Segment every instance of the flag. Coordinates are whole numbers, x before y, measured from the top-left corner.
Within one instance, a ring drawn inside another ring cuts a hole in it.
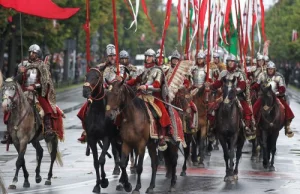
[[[292,42],[293,42],[297,41],[298,37],[298,34],[297,30],[293,29],[292,32]]]
[[[67,19],[71,17],[78,12],[80,8],[62,8],[53,3],[51,0],[0,0],[0,5],[6,8],[11,8],[19,12],[44,18],[51,19]]]
[[[238,35],[237,31],[234,26],[233,21],[233,19],[231,14],[230,12],[229,24],[227,28],[225,29],[229,29],[228,34],[226,34],[226,38],[228,42],[228,44],[226,44],[223,42],[222,41],[221,46],[225,49],[230,53],[236,56],[237,56],[238,52]]]

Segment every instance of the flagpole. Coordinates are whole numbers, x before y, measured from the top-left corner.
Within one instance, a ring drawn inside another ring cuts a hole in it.
[[[187,21],[186,32],[186,38],[185,53],[187,58],[189,61],[189,39],[190,33],[189,35],[190,21],[190,4],[188,0],[188,5],[185,5],[189,8],[187,9],[188,11]]]
[[[115,73],[119,76],[120,75],[119,60],[119,56],[118,41],[117,25],[116,16],[116,4],[115,0],[112,0],[113,17],[114,35],[114,39],[116,51],[116,66],[117,72]]]
[[[86,59],[87,61],[86,72],[89,72],[90,68],[90,64],[91,60],[90,55],[90,12],[89,14],[90,5],[89,0],[86,0],[86,19],[85,28],[84,26],[86,33]]]
[[[254,19],[255,15],[254,6],[254,0],[252,0],[252,26],[251,41],[251,45],[252,49],[251,52],[251,60],[252,58],[251,63],[251,67],[253,64],[254,50]]]
[[[201,0],[199,0],[198,3],[198,26],[197,33],[196,37],[197,35],[196,40],[196,56],[199,51],[200,45],[200,40],[198,39],[200,39],[199,35],[201,34],[199,33],[200,27],[200,12]]]
[[[206,82],[208,82],[209,78],[210,62],[210,37],[209,39],[210,35],[210,30],[211,20],[210,22],[211,18],[211,0],[209,0],[208,7],[209,5],[208,10],[208,27],[207,44],[208,42],[207,47],[207,56],[206,61],[207,59],[207,64],[206,68],[207,68],[206,78]]]
[[[24,58],[23,49],[23,44],[22,29],[22,17],[21,13],[19,13],[20,19],[20,37],[21,41],[20,39],[21,49],[21,63],[23,67],[23,56]]]

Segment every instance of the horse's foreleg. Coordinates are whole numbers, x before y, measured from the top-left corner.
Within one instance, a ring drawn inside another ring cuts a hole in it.
[[[274,161],[276,150],[277,139],[279,134],[279,130],[276,134],[275,131],[272,135],[272,141],[271,146],[272,146],[271,148],[272,156],[269,169],[271,171],[275,171],[274,162]]]
[[[202,127],[201,129],[199,141],[199,153],[200,159],[198,165],[198,167],[203,168],[205,167],[204,162],[205,152],[205,148],[206,132],[206,127]]]
[[[141,176],[143,169],[143,165],[145,150],[145,143],[144,142],[140,143],[138,151],[138,159],[137,170],[136,168],[137,172],[137,176],[138,174],[136,188],[134,189],[134,193],[139,193],[139,189],[140,190],[142,185],[141,184]]]
[[[230,137],[229,144],[230,153],[229,151],[230,162],[229,169],[230,177],[230,181],[233,181],[234,179],[234,160],[233,162],[235,153],[235,148],[238,137],[239,134],[235,134],[231,139]]]
[[[120,154],[119,152],[117,143],[115,139],[112,139],[111,142],[112,149],[112,153],[114,158],[115,166],[112,174],[115,175],[119,175],[120,173],[119,162],[120,164]]]
[[[48,149],[52,149],[48,151],[51,151],[50,154],[51,159],[50,166],[48,174],[48,177],[45,183],[45,185],[51,185],[51,179],[53,175],[53,166],[54,162],[56,159],[57,154],[58,150],[58,139],[55,135],[51,140],[52,141],[48,142],[47,141]]]
[[[119,185],[117,185],[116,190],[120,191],[124,190],[122,189],[124,188],[126,192],[130,192],[132,189],[132,187],[128,180],[128,175],[126,169],[126,168],[128,164],[128,156],[130,151],[131,151],[129,147],[126,142],[123,142],[122,146],[121,159],[120,163],[120,167],[122,171],[121,177],[120,177],[119,181]]]
[[[245,141],[243,137],[241,136],[239,136],[237,142],[236,160],[235,168],[234,173],[234,177],[236,181],[238,178],[238,169],[239,161],[242,155],[242,151],[244,144]]]
[[[94,168],[96,172],[96,185],[94,187],[93,192],[96,193],[100,193],[101,191],[100,185],[101,181],[100,177],[99,166],[98,154],[97,145],[97,141],[89,137],[88,138],[88,143],[92,151],[94,163]]]
[[[157,146],[151,139],[148,143],[147,148],[148,146],[148,150],[151,160],[151,164],[152,172],[150,186],[147,188],[146,193],[153,193],[153,189],[155,188],[156,175],[158,164],[158,157],[156,151],[156,146]]]
[[[171,185],[169,189],[169,192],[174,192],[176,191],[175,187],[177,179],[176,172],[177,163],[178,157],[178,148],[179,144],[177,143],[178,144],[174,145],[169,144],[169,148],[168,150],[170,158],[171,156],[171,161],[170,165],[171,165],[172,176],[171,181]]]
[[[106,175],[104,167],[106,160],[106,158],[105,157],[110,145],[110,139],[107,137],[106,136],[103,140],[103,148],[101,154],[99,158],[99,163],[101,167],[101,187],[103,188],[107,188],[109,184],[108,179],[107,180]]]
[[[263,129],[261,134],[262,140],[262,144],[261,142],[263,153],[263,167],[266,168],[267,168],[269,163],[268,156],[268,149],[267,145],[268,146],[267,144],[268,136],[266,131],[264,130]]]
[[[199,132],[199,131],[194,135],[193,133],[192,138],[193,138],[192,140],[191,155],[191,159],[194,166],[198,166],[197,153],[198,141],[199,143],[197,136],[197,135]]]
[[[35,176],[36,182],[36,183],[40,183],[42,179],[42,177],[40,175],[40,169],[41,163],[43,156],[43,149],[40,144],[39,141],[35,140],[37,141],[32,142],[33,147],[36,149],[36,156],[37,166],[35,171],[36,173],[36,178]]]
[[[186,163],[189,156],[190,150],[191,138],[187,135],[189,134],[185,134],[185,138],[187,146],[188,147],[184,148],[184,162],[182,167],[182,171],[180,175],[181,176],[186,176],[186,170],[187,168]]]
[[[257,150],[256,152],[257,144],[257,138],[256,138],[252,140],[251,139],[252,147],[252,151],[251,160],[254,161],[256,159],[257,155]]]
[[[229,153],[228,149],[227,144],[223,136],[221,136],[218,138],[223,150],[223,154],[225,155],[223,155],[226,167],[226,174],[224,178],[224,181],[226,181],[229,179],[227,178],[229,175],[229,164],[228,166]]]
[[[30,187],[30,184],[28,180],[29,174],[26,168],[25,164],[25,160],[24,156],[26,151],[27,146],[27,142],[26,140],[22,140],[22,142],[20,142],[20,144],[15,145],[16,148],[18,152],[18,157],[16,163],[16,170],[15,175],[13,179],[13,183],[9,186],[9,189],[16,189],[16,184],[18,181],[18,174],[21,167],[22,167],[24,175],[24,182],[23,187]]]

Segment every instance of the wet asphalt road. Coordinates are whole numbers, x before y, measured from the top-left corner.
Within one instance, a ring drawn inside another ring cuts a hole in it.
[[[245,145],[239,169],[239,180],[233,184],[224,183],[223,179],[225,175],[225,166],[221,146],[219,151],[213,151],[211,156],[205,159],[205,164],[206,168],[199,168],[190,166],[187,172],[187,177],[180,177],[181,168],[183,161],[183,157],[180,153],[177,168],[177,178],[176,193],[189,194],[204,193],[231,193],[256,194],[260,193],[297,194],[300,192],[300,136],[299,132],[300,126],[300,103],[299,92],[290,91],[289,94],[291,98],[291,106],[296,116],[292,124],[292,128],[295,132],[295,136],[291,140],[284,136],[284,130],[281,131],[277,144],[277,153],[275,159],[276,172],[269,172],[263,169],[261,162],[250,160],[251,153],[249,144]],[[95,175],[92,160],[92,156],[85,157],[85,145],[79,143],[75,140],[81,135],[81,125],[76,116],[78,110],[68,112],[65,121],[65,141],[59,144],[60,150],[63,156],[64,167],[54,166],[53,177],[51,186],[45,186],[44,183],[46,179],[50,159],[44,141],[42,145],[45,151],[41,169],[41,173],[43,180],[41,184],[36,184],[34,180],[35,175],[34,171],[36,166],[35,157],[35,151],[31,145],[28,146],[25,159],[30,176],[31,187],[26,189],[22,187],[24,178],[21,170],[19,174],[19,180],[16,190],[8,190],[9,193],[20,193],[37,194],[41,193],[52,194],[74,194],[91,193],[95,183]],[[9,153],[5,151],[5,145],[0,145],[0,171],[5,183],[6,187],[11,183],[14,175],[15,163],[17,156],[15,149],[11,145]],[[103,193],[127,193],[114,190],[118,183],[118,176],[112,176],[114,164],[112,159],[107,159],[106,171],[109,181],[109,187],[100,191]],[[167,193],[170,184],[170,180],[165,178],[165,174],[164,167],[160,167],[158,171],[155,193]],[[149,155],[146,154],[142,179],[142,186],[141,193],[145,193],[150,181],[151,172]],[[68,99],[70,95],[68,94],[61,98],[62,104],[71,103],[82,103],[81,95],[81,91],[77,89],[77,92],[72,92],[72,101]],[[134,175],[130,175],[130,180],[134,189],[136,180]]]

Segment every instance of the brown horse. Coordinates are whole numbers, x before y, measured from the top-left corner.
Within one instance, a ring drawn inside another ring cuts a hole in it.
[[[238,167],[240,158],[242,154],[242,150],[245,140],[243,133],[241,121],[241,112],[239,107],[239,103],[236,94],[236,88],[229,88],[223,83],[223,102],[221,103],[216,115],[216,134],[218,138],[223,149],[225,164],[226,162],[226,175],[223,181],[232,181],[237,180],[238,172]],[[236,161],[235,168],[234,170],[234,161],[233,163],[235,147],[236,149]]]
[[[183,123],[184,131],[184,135],[185,141],[187,146],[184,149],[184,162],[182,167],[182,171],[180,175],[181,176],[186,176],[186,170],[187,168],[186,163],[188,158],[190,154],[191,144],[193,149],[192,152],[192,158],[197,158],[196,147],[196,140],[195,142],[196,131],[190,129],[190,122],[191,118],[190,113],[191,109],[189,105],[189,104],[192,99],[191,91],[185,87],[181,87],[176,94],[174,99],[172,103],[175,106],[184,110],[179,112],[180,117]]]
[[[10,114],[7,125],[8,131],[12,139],[12,141],[18,153],[18,158],[16,162],[16,170],[15,175],[13,179],[13,183],[8,187],[11,189],[16,189],[16,185],[15,185],[18,181],[18,174],[21,167],[22,167],[24,175],[25,180],[24,181],[23,187],[27,188],[31,186],[28,180],[29,175],[26,168],[24,156],[27,148],[27,143],[32,143],[32,144],[36,150],[37,166],[35,171],[36,175],[35,179],[36,183],[40,183],[42,181],[42,177],[40,175],[40,167],[43,156],[43,149],[40,144],[39,141],[44,138],[41,125],[37,125],[34,123],[39,123],[39,120],[35,110],[34,106],[29,103],[27,98],[23,92],[19,84],[10,78],[5,81],[2,89],[3,93],[3,97],[2,108]],[[50,167],[47,180],[46,179],[45,185],[51,185],[51,181],[52,175],[53,164],[56,159],[61,166],[62,164],[60,154],[58,150],[58,139],[56,135],[45,139],[50,153],[51,159]]]
[[[130,192],[132,188],[130,183],[128,181],[128,176],[126,171],[126,167],[128,162],[128,156],[131,151],[134,150],[138,158],[138,162],[136,171],[138,176],[136,187],[132,193],[136,194],[140,193],[141,183],[141,174],[143,170],[143,165],[145,150],[147,145],[151,159],[152,174],[150,186],[148,188],[146,192],[148,193],[152,193],[155,187],[155,183],[158,161],[156,149],[157,147],[157,142],[150,138],[150,119],[145,102],[137,96],[138,94],[129,86],[118,81],[112,83],[110,91],[107,94],[107,100],[106,115],[111,119],[115,119],[119,112],[121,119],[120,131],[122,142],[121,165],[122,174],[117,189],[124,187],[125,191]],[[171,185],[169,191],[174,191],[176,182],[176,170],[178,155],[178,146],[168,142],[168,147],[166,151],[164,151],[165,161],[168,169],[171,169],[172,174]]]
[[[258,124],[258,130],[260,130],[261,135],[260,144],[262,145],[263,155],[263,164],[264,168],[269,168],[270,171],[275,171],[274,162],[274,158],[276,151],[276,144],[278,136],[280,131],[284,125],[285,113],[283,106],[277,98],[275,94],[272,90],[271,85],[266,87],[262,83],[261,87],[262,95],[262,105],[260,111],[261,115]],[[272,159],[271,155],[272,153]],[[271,157],[271,162],[270,160]]]

